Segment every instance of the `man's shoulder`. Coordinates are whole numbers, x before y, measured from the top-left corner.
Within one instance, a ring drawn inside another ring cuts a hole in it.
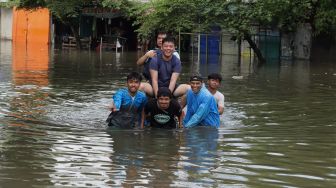
[[[203,86],[201,90],[201,95],[199,95],[200,97],[209,98],[214,98],[214,97],[211,93],[207,88]]]
[[[224,98],[224,94],[220,92],[219,93],[218,89],[214,95],[216,97],[220,98]]]
[[[146,109],[150,111],[150,110],[154,110],[157,105],[157,100],[155,99],[149,99],[146,105]]]
[[[128,93],[128,89],[126,88],[120,88],[116,91],[116,95],[117,93],[121,94]]]
[[[180,60],[180,56],[178,52],[175,50],[173,53],[173,54],[176,58]]]
[[[137,96],[140,98],[146,98],[147,97],[145,93],[142,91],[138,90],[137,92]]]
[[[187,96],[189,96],[193,94],[193,92],[191,88],[190,87],[189,90],[188,88],[186,92]]]
[[[157,55],[155,56],[151,58],[150,57],[150,62],[157,62],[159,58],[159,55]]]
[[[161,54],[162,52],[162,50],[158,48],[154,48],[153,50],[158,54]]]
[[[148,104],[156,104],[157,103],[157,99],[156,98],[152,98],[148,100]]]
[[[150,57],[149,64],[149,69],[152,69],[157,70],[159,67],[160,61],[159,63],[159,59],[161,58],[157,57],[161,55],[157,55],[155,56],[151,58]]]
[[[175,99],[171,99],[170,105],[171,105],[176,108],[180,108],[181,107],[177,100]]]
[[[177,64],[181,64],[181,62],[179,58],[175,55],[173,55],[172,58],[172,62],[176,63]]]

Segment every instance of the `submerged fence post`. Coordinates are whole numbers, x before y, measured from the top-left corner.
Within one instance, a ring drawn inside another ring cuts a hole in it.
[[[115,48],[116,52],[115,50],[116,54],[118,50],[118,37],[115,44]]]
[[[181,54],[181,32],[179,28],[179,36],[178,34],[179,38],[178,49],[179,54]]]
[[[200,64],[200,46],[201,36],[199,32],[198,37],[198,61]]]
[[[205,49],[206,51],[205,52],[206,56],[205,61],[206,59],[206,64],[208,64],[208,34],[206,34],[205,37],[206,37],[205,44]]]
[[[101,36],[100,45],[100,54],[102,51],[102,42],[103,40]]]
[[[241,41],[242,43],[240,36],[237,42],[238,42],[238,65],[240,68],[241,64]]]

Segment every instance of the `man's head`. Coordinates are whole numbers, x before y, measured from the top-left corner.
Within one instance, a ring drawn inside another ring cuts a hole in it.
[[[190,85],[193,92],[193,93],[197,93],[201,90],[203,82],[203,80],[201,76],[195,75],[193,76],[191,76],[190,79]]]
[[[208,82],[208,88],[212,90],[217,90],[219,87],[222,80],[222,76],[220,74],[216,73],[211,73],[213,74],[208,75],[208,79],[207,84]]]
[[[170,101],[172,97],[172,93],[171,92],[168,88],[164,87],[160,87],[162,88],[159,88],[157,95],[157,99],[159,107],[162,109],[167,109],[169,107]]]
[[[165,58],[169,58],[172,57],[173,54],[175,50],[175,39],[171,37],[167,37],[163,39],[162,44],[162,54],[163,54]]]
[[[161,49],[162,47],[162,42],[165,37],[166,39],[167,34],[164,32],[158,32],[156,42],[157,47]]]
[[[135,72],[131,72],[127,77],[127,85],[128,89],[131,94],[135,94],[138,90],[139,89],[142,78],[142,77],[139,73]]]

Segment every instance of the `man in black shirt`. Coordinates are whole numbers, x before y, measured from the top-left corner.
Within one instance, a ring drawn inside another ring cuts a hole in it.
[[[174,99],[172,99],[172,95],[171,91],[167,88],[163,87],[160,87],[157,94],[157,99],[153,99],[148,102],[145,107],[143,111],[143,116],[149,116],[151,126],[157,128],[165,128],[167,129],[180,128],[182,119],[182,115],[181,117],[182,112],[181,108],[178,102]],[[143,121],[142,123],[142,128],[143,126]]]

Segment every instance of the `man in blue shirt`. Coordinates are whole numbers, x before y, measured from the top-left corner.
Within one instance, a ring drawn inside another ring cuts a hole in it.
[[[187,128],[197,126],[209,126],[218,128],[220,125],[220,119],[218,110],[217,105],[215,99],[211,93],[207,89],[203,84],[203,79],[199,76],[192,76],[190,79],[190,83],[191,89],[188,89],[186,94],[187,110],[185,117],[183,121],[183,125]]]
[[[113,96],[113,100],[110,109],[112,111],[107,120],[106,120],[109,126],[116,126],[122,128],[133,128],[141,125],[141,113],[144,107],[147,102],[147,98],[144,92],[138,91],[142,77],[139,73],[135,72],[131,72],[127,77],[127,88],[123,88],[118,90]]]

